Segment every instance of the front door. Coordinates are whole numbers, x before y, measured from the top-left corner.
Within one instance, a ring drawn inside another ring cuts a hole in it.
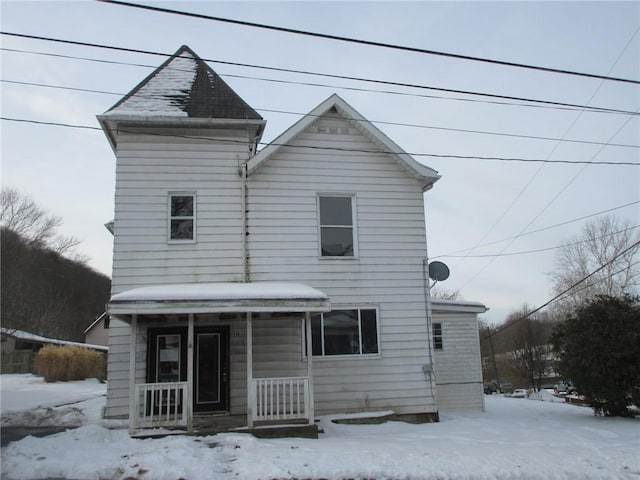
[[[229,400],[229,327],[221,327],[199,327],[194,330],[193,369],[193,411],[198,412],[215,412],[228,410]],[[149,328],[149,359],[147,376],[150,383],[178,382],[187,382],[187,327],[172,327],[167,328]]]
[[[195,412],[211,412],[228,410],[229,385],[229,340],[228,327],[206,327],[194,329],[194,372],[193,407]]]

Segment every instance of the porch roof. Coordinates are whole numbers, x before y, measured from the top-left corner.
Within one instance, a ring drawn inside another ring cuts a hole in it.
[[[232,312],[330,312],[330,300],[326,294],[309,286],[297,283],[272,282],[231,283],[221,282],[215,283],[170,284],[135,288],[112,296],[107,306],[108,313],[114,315],[151,314],[216,313]]]

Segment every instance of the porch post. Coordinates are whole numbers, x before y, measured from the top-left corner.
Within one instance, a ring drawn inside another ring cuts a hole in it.
[[[130,327],[131,328],[130,341],[129,376],[129,433],[133,434],[137,426],[136,407],[137,400],[135,396],[136,364],[137,327],[137,315],[132,315]]]
[[[249,428],[253,428],[253,400],[254,396],[253,387],[253,378],[252,345],[252,312],[247,312],[247,320],[246,345],[247,353],[246,351],[247,375],[247,424]]]
[[[312,358],[313,358],[312,343],[311,316],[311,312],[306,312],[306,341],[308,378],[309,400],[309,425],[313,425],[315,420],[314,405],[313,369],[313,365]]]
[[[194,350],[194,314],[189,312],[188,317],[187,353],[187,405],[185,406],[187,414],[187,428],[188,432],[191,432],[193,428],[193,390],[194,380],[193,376],[194,368],[194,360],[193,356]]]

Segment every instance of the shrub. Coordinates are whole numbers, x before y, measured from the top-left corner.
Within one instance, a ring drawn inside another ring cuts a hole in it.
[[[84,347],[76,346],[63,346],[47,345],[40,349],[35,360],[35,365],[36,373],[43,376],[45,381],[49,383],[59,381],[81,380],[94,377],[98,378],[102,375],[103,369],[103,359],[101,354],[93,350]]]

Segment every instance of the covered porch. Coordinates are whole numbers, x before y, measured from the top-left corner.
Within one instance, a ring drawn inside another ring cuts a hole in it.
[[[274,282],[164,285],[137,288],[114,295],[108,305],[108,314],[129,324],[131,328],[129,359],[129,426],[131,434],[147,429],[172,428],[190,432],[241,429],[268,429],[314,424],[313,369],[312,356],[303,354],[312,350],[311,335],[299,336],[302,331],[311,332],[311,314],[330,311],[330,302],[325,294],[306,285]],[[254,368],[255,330],[269,333],[271,345],[267,349],[271,358],[279,358],[279,352],[298,356],[298,362],[280,361],[285,366],[294,363],[298,366],[276,375],[264,376]],[[278,337],[283,328],[290,336],[288,347],[278,345]],[[285,351],[295,343],[296,352]],[[271,325],[278,325],[280,329],[271,329]]]

